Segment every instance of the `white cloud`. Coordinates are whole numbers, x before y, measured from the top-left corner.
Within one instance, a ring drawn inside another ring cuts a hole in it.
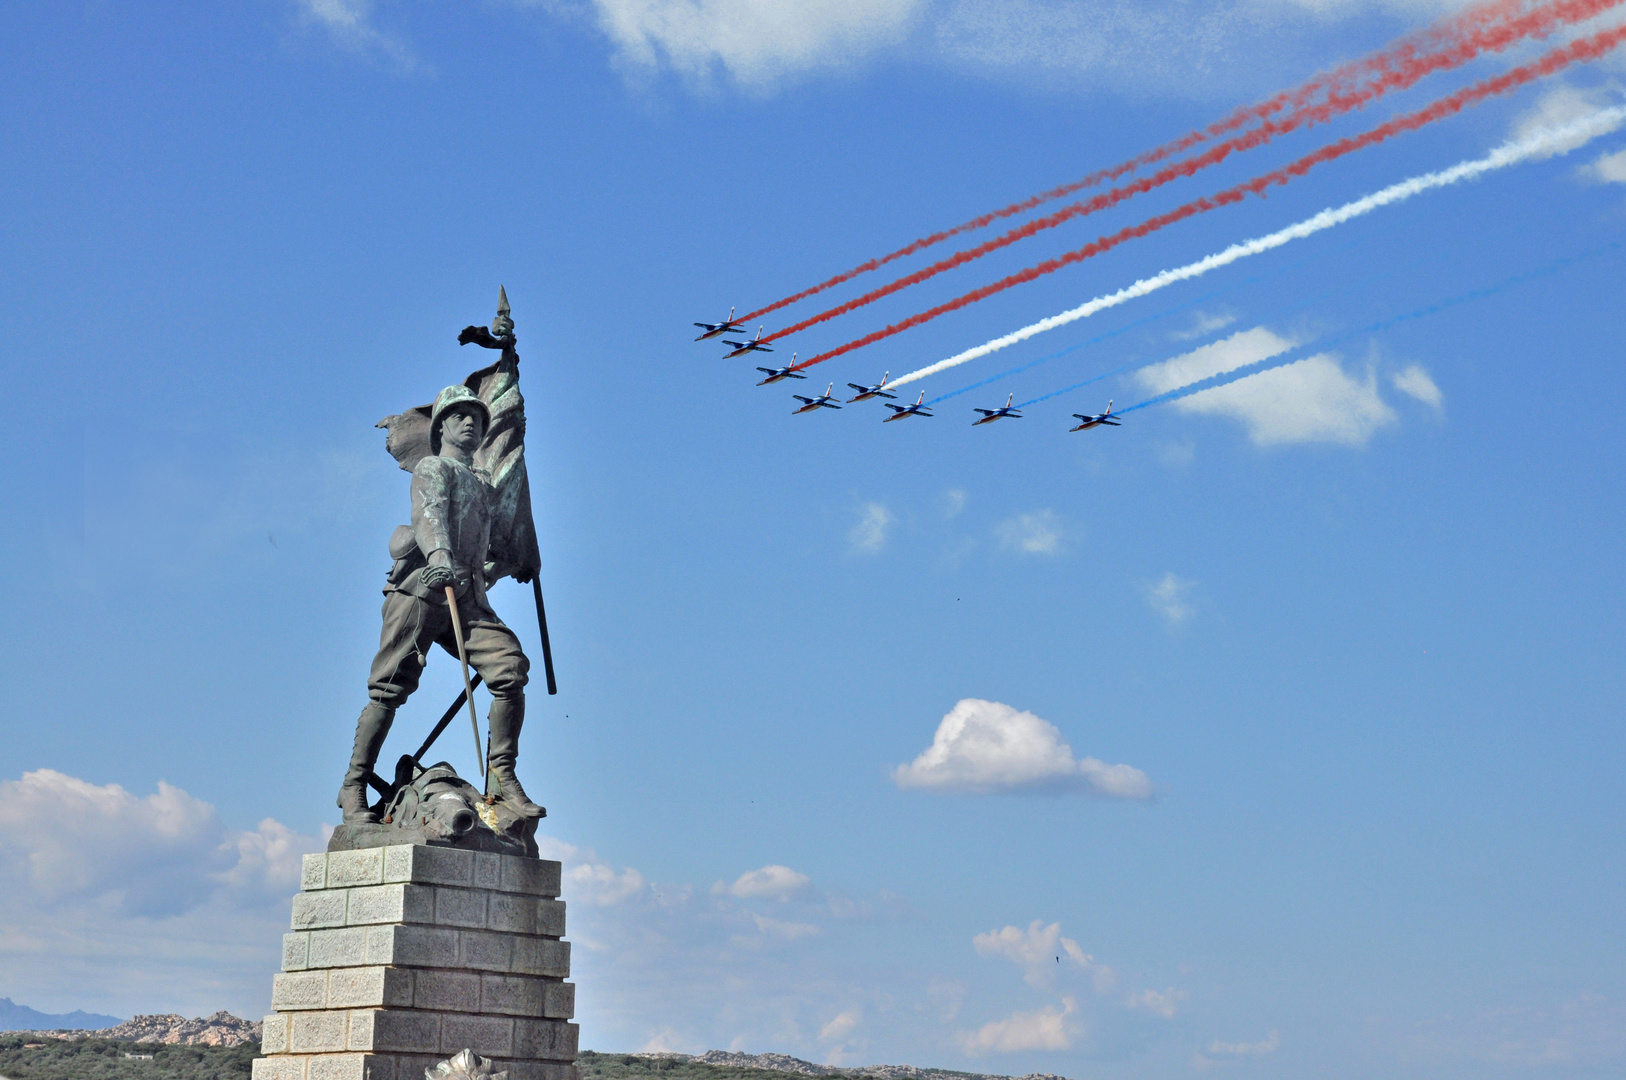
[[[1126,1003],[1129,1008],[1143,1010],[1166,1019],[1172,1019],[1176,1014],[1178,1002],[1186,998],[1189,994],[1182,990],[1171,988],[1163,991],[1145,990],[1132,994],[1127,998]]]
[[[978,699],[963,699],[940,722],[931,745],[911,763],[894,768],[891,776],[899,788],[955,793],[979,794],[1030,791],[1076,791],[1118,798],[1150,799],[1153,789],[1145,773],[1126,764],[1108,765],[1092,757],[1078,760],[1055,726],[1029,712],[1017,710],[1005,704]]]
[[[927,4],[924,0],[593,0],[599,26],[615,45],[624,62],[650,71],[666,68],[692,78],[705,79],[719,67],[740,84],[761,89],[790,76],[815,69],[843,67],[883,47],[902,42]]]
[[[822,1027],[820,1031],[820,1039],[825,1041],[838,1042],[843,1040],[856,1029],[861,1019],[861,1011],[855,1008],[843,1011]]]
[[[820,931],[818,926],[807,923],[774,919],[759,915],[752,915],[753,921],[764,938],[787,942],[817,935]]]
[[[634,868],[624,866],[618,871],[610,864],[599,859],[591,849],[582,849],[553,837],[540,835],[536,838],[540,857],[559,861],[562,865],[562,890],[567,902],[596,906],[609,906],[622,903],[644,892],[648,884],[642,874]]]
[[[1147,596],[1149,604],[1171,624],[1179,625],[1190,619],[1195,613],[1195,608],[1188,596],[1196,583],[1180,579],[1171,570],[1155,583],[1148,587]]]
[[[1602,156],[1588,166],[1583,167],[1583,173],[1599,181],[1609,183],[1626,183],[1626,149],[1615,153]]]
[[[366,54],[380,54],[406,71],[417,66],[411,49],[402,41],[379,30],[373,23],[374,3],[370,0],[295,0],[302,22],[322,28],[335,43],[344,48]]]
[[[1510,140],[1523,139],[1543,129],[1557,128],[1592,113],[1605,106],[1617,103],[1619,96],[1601,88],[1580,89],[1559,83],[1543,92],[1533,105],[1519,115],[1511,126]],[[1545,158],[1567,153],[1619,125],[1604,129],[1597,129],[1554,144],[1550,150],[1539,156]]]
[[[1295,342],[1262,327],[1231,334],[1226,338],[1165,361],[1137,370],[1132,377],[1152,394],[1159,394],[1275,356],[1294,347]]]
[[[1265,1056],[1279,1049],[1281,1042],[1279,1032],[1273,1031],[1264,1039],[1254,1042],[1231,1042],[1213,1041],[1204,1052],[1210,1057],[1227,1058],[1244,1058]]]
[[[115,783],[101,786],[49,769],[25,773],[20,780],[0,782],[0,865],[8,866],[5,878],[42,901],[91,904],[128,915],[154,917],[182,915],[222,889],[281,890],[298,887],[300,856],[316,844],[268,818],[253,832],[232,832],[220,821],[213,806],[162,780],[153,794],[140,798]]]
[[[1210,314],[1199,312],[1194,317],[1192,325],[1186,330],[1174,331],[1169,334],[1171,339],[1180,341],[1198,338],[1223,328],[1235,322],[1237,317],[1233,314]]]
[[[849,532],[849,540],[853,551],[863,554],[877,554],[884,548],[888,533],[895,519],[889,510],[882,504],[870,501],[861,508],[860,519]]]
[[[1068,1019],[1077,1011],[1076,1000],[1067,996],[1059,1008],[1052,1006],[1033,1012],[1016,1012],[1006,1019],[989,1023],[972,1033],[960,1033],[957,1038],[963,1050],[970,1055],[991,1051],[1012,1052],[1035,1050],[1063,1050],[1071,1048],[1077,1026]]]
[[[1063,958],[1067,965],[1090,973],[1098,992],[1109,992],[1115,981],[1115,974],[1110,967],[1097,963],[1091,955],[1084,952],[1075,940],[1061,936],[1059,923],[1045,925],[1042,920],[1034,920],[1026,930],[1010,925],[998,930],[975,935],[973,945],[978,955],[1008,959],[1023,968],[1025,981],[1036,988],[1047,989],[1053,982],[1054,969],[1062,966]]]
[[[945,517],[953,518],[963,511],[967,502],[967,495],[965,491],[958,489],[952,489],[944,493]]]
[[[1377,428],[1395,421],[1396,415],[1377,393],[1375,372],[1368,370],[1363,381],[1352,377],[1329,354],[1319,354],[1300,361],[1268,370],[1173,401],[1173,406],[1181,412],[1224,416],[1243,422],[1256,446],[1310,442],[1330,442],[1363,447]]]
[[[720,881],[714,884],[712,893],[720,895],[725,893],[739,899],[771,899],[784,902],[810,894],[811,881],[809,877],[783,865],[771,864],[758,869],[746,872],[730,885]]]
[[[1391,376],[1391,380],[1396,389],[1436,409],[1442,406],[1443,394],[1424,368],[1414,364]]]
[[[177,1010],[199,1015],[227,1006],[251,1015],[270,990],[266,972],[275,968],[275,946],[287,919],[289,897],[299,889],[301,855],[323,847],[320,838],[300,835],[269,818],[250,831],[228,828],[210,804],[169,783],[159,782],[152,794],[138,795],[117,784],[101,785],[44,768],[0,783],[0,877],[9,887],[0,890],[0,980],[15,997],[59,998],[65,987],[73,987],[81,1007],[114,1012]]]
[[[997,533],[1004,548],[1026,554],[1053,555],[1060,551],[1061,528],[1051,510],[1043,510],[1036,513],[1022,514],[1001,523],[997,528]]]

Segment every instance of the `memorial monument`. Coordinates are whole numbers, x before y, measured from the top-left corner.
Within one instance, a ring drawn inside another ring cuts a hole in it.
[[[533,586],[549,694],[557,692],[538,574],[540,562],[524,456],[525,421],[514,324],[502,289],[491,328],[468,326],[457,340],[500,351],[499,360],[438,393],[433,403],[384,418],[386,448],[410,474],[411,521],[390,538],[380,644],[337,803],[344,815],[325,852],[307,856],[268,1016],[252,1080],[455,1080],[577,1080],[574,1002],[558,862],[539,859],[534,834],[545,810],[528,798],[515,773],[530,665],[517,637],[492,608],[486,590],[505,575]],[[402,754],[388,780],[376,768],[397,711],[414,691],[435,643],[459,663],[465,687],[414,754]],[[445,762],[423,764],[434,742],[467,707],[483,782],[477,787]],[[483,681],[491,696],[487,740],[481,739],[473,692]]]

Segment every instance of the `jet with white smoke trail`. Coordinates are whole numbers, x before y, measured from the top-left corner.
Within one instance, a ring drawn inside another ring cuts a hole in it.
[[[1223,251],[1184,266],[1165,271],[1124,288],[902,376],[892,385],[900,386],[987,355],[1030,338],[1167,287],[1326,230],[1428,190],[1445,187],[1537,157],[1569,152],[1588,140],[1608,132],[1626,122],[1626,105],[1596,111],[1559,127],[1539,129],[1521,139],[1508,142],[1482,158],[1461,163],[1450,168],[1408,179],[1335,209],[1327,209],[1307,219],[1270,234],[1232,245]]]

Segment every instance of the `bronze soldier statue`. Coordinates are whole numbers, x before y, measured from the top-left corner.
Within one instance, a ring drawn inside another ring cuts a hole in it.
[[[514,773],[530,666],[516,635],[492,610],[485,590],[506,574],[523,583],[534,581],[539,560],[523,453],[524,418],[513,329],[504,292],[490,333],[482,327],[466,328],[459,341],[503,350],[500,361],[443,390],[432,405],[387,418],[378,425],[389,429],[387,448],[411,474],[411,524],[398,527],[389,544],[393,562],[385,588],[380,645],[369,675],[369,702],[358,720],[352,756],[337,801],[347,826],[378,822],[378,812],[368,804],[367,786],[397,710],[417,688],[431,646],[438,643],[455,657],[461,652],[491,692],[486,798],[527,819],[541,818],[546,812],[529,799]],[[461,643],[453,624],[454,612],[461,630]]]

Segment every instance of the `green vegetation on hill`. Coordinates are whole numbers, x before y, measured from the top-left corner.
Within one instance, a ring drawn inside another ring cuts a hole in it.
[[[0,1035],[0,1076],[13,1080],[248,1080],[252,1061],[259,1053],[259,1044],[251,1043],[233,1047],[166,1045],[92,1038],[60,1040],[14,1033]],[[126,1054],[153,1054],[152,1060],[126,1058]]]

